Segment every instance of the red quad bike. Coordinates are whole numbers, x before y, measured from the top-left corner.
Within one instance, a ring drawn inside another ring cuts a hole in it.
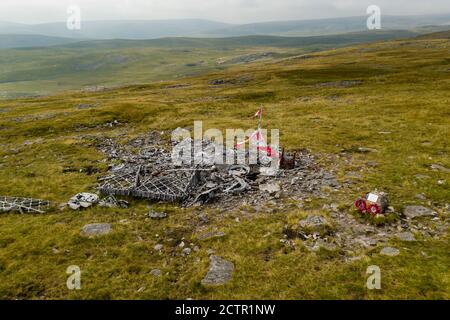
[[[378,193],[372,192],[374,193],[369,193],[362,197],[358,199],[355,203],[356,208],[363,214],[369,214],[373,217],[379,214],[383,214],[388,206],[388,202],[386,194],[382,193]]]

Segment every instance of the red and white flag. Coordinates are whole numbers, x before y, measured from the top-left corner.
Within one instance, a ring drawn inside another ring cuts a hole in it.
[[[262,118],[260,117],[262,117],[263,110],[262,106],[256,113],[254,117]]]

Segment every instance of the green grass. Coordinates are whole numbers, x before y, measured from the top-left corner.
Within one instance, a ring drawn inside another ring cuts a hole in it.
[[[347,262],[337,255],[309,253],[299,242],[297,250],[288,249],[280,243],[284,226],[294,217],[321,210],[324,201],[339,203],[342,208],[349,208],[353,200],[363,192],[376,188],[388,192],[393,206],[398,209],[408,204],[421,204],[440,209],[441,216],[449,217],[443,208],[450,200],[449,173],[430,170],[430,165],[436,163],[449,168],[450,104],[450,63],[448,56],[449,40],[440,39],[385,42],[315,53],[309,59],[293,58],[279,61],[229,67],[225,70],[186,78],[176,81],[124,87],[105,92],[91,93],[67,92],[43,98],[6,100],[0,102],[0,194],[46,198],[58,204],[66,201],[78,191],[94,191],[97,177],[103,174],[61,173],[64,167],[81,167],[92,165],[104,173],[106,166],[93,144],[93,137],[124,135],[125,140],[153,129],[166,132],[179,126],[192,126],[194,120],[204,120],[204,127],[248,129],[256,125],[251,117],[262,102],[265,108],[264,127],[280,129],[282,144],[291,149],[309,148],[318,158],[321,166],[334,170],[342,182],[348,172],[358,172],[363,176],[348,189],[333,195],[331,199],[312,201],[300,211],[296,202],[259,213],[244,207],[229,211],[217,211],[206,208],[181,209],[170,205],[154,206],[169,213],[169,219],[161,221],[147,220],[145,216],[149,209],[144,202],[134,201],[129,209],[91,209],[81,212],[56,211],[45,215],[4,214],[0,216],[0,298],[53,299],[79,298],[86,299],[187,299],[446,299],[450,298],[449,249],[448,234],[436,240],[391,244],[401,249],[400,257],[379,256],[380,247],[362,253],[362,260]],[[236,265],[232,281],[223,287],[209,288],[199,284],[208,267],[208,248]],[[84,239],[79,234],[82,225],[95,222],[113,222],[113,234],[97,239]],[[199,241],[198,213],[207,214],[210,220],[206,230],[217,228],[225,233],[226,237]],[[82,291],[69,291],[66,287],[66,267],[78,264],[82,270]],[[366,290],[366,267],[377,264],[382,269],[382,291]],[[200,252],[182,258],[176,244],[183,239],[200,247]],[[247,79],[241,83],[211,86],[211,79]],[[123,126],[107,129],[100,124],[119,119]],[[81,103],[96,105],[91,110],[80,110],[75,107]],[[153,246],[158,243],[164,243],[163,254],[154,253]],[[156,267],[164,274],[157,279],[148,272]],[[359,85],[343,86],[343,80],[361,80]],[[172,84],[190,84],[187,88],[166,89]],[[378,152],[360,153],[358,147],[374,148]],[[418,193],[426,194],[426,202],[415,199]],[[368,162],[377,162],[377,167],[366,166]],[[417,174],[426,175],[428,179],[417,179]]]

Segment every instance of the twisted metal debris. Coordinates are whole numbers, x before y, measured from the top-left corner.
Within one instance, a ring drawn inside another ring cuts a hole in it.
[[[140,166],[136,172],[119,172],[102,179],[102,183],[98,190],[104,194],[111,195],[132,196],[140,198],[144,198],[157,201],[163,201],[174,202],[181,201],[188,197],[191,190],[198,184],[198,171],[194,169],[181,171],[175,170],[169,170],[158,173],[153,172],[149,173]]]
[[[275,176],[268,176],[260,173],[265,169],[272,169],[258,165],[241,165],[211,164],[210,159],[194,167],[188,166],[176,166],[172,161],[171,155],[167,150],[170,146],[160,133],[152,132],[144,136],[134,139],[127,143],[121,144],[112,139],[97,140],[97,148],[105,154],[110,165],[110,175],[99,179],[99,192],[109,196],[130,196],[155,201],[178,202],[185,206],[200,205],[212,203],[221,207],[233,207],[246,203],[258,205],[259,202],[271,199],[277,195],[260,190],[259,185],[266,183],[271,183],[279,185],[278,189],[288,197],[301,199],[308,197],[312,194],[320,196],[322,187],[340,188],[333,175],[317,167],[314,157],[306,151],[297,152],[296,157],[286,155],[286,164]],[[204,151],[211,146],[212,141],[202,141]],[[226,153],[234,150],[225,150]]]
[[[0,212],[9,212],[32,213],[43,213],[50,208],[50,202],[45,200],[29,198],[11,197],[2,196],[0,199]]]

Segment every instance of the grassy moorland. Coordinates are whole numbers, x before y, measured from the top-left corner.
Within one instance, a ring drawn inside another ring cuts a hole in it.
[[[256,213],[247,207],[228,211],[201,208],[181,209],[173,205],[153,204],[169,213],[169,218],[162,221],[150,220],[144,216],[149,210],[146,202],[134,201],[129,209],[92,208],[82,212],[56,211],[43,215],[1,214],[0,219],[0,298],[37,299],[92,298],[103,299],[187,299],[450,299],[450,263],[448,230],[442,237],[405,243],[392,240],[392,245],[402,249],[398,257],[381,256],[377,247],[362,252],[359,260],[347,261],[334,254],[313,253],[300,246],[295,250],[288,250],[279,242],[288,217],[305,215],[308,210],[320,211],[324,204],[334,202],[349,212],[354,199],[363,192],[376,188],[388,191],[393,206],[399,211],[407,204],[422,204],[438,211],[441,219],[448,219],[450,173],[430,169],[433,163],[450,169],[450,40],[429,39],[382,42],[245,65],[230,66],[224,70],[170,82],[136,85],[95,93],[68,92],[41,98],[0,101],[0,195],[36,196],[61,204],[80,191],[95,191],[97,177],[106,173],[107,165],[94,146],[92,137],[115,137],[126,140],[153,130],[163,131],[192,126],[194,120],[203,120],[206,127],[247,129],[256,125],[251,117],[261,103],[265,106],[264,126],[280,129],[282,144],[291,149],[309,149],[325,168],[332,168],[340,181],[346,180],[349,172],[358,172],[359,178],[350,187],[332,195],[331,199],[314,199],[301,210],[299,204],[286,201],[285,205]],[[204,287],[200,282],[208,268],[208,249],[233,262],[236,268],[231,281],[222,287]],[[196,244],[201,249],[187,257],[180,256],[176,247],[166,246],[161,254],[152,249],[165,236]],[[91,222],[108,222],[113,224],[113,233],[104,237],[89,240],[80,236],[80,228]],[[196,234],[199,212],[209,217],[209,228],[223,231],[227,236],[200,242]],[[66,287],[66,267],[78,264],[82,270],[82,290],[69,292]],[[382,290],[369,291],[366,287],[366,267],[377,264],[382,270]],[[101,172],[90,176],[80,172],[62,173],[65,167],[81,168],[92,165]],[[162,277],[154,277],[149,271],[156,268],[163,270]],[[223,85],[210,85],[213,79],[230,80]],[[103,126],[115,119],[121,124],[115,127]],[[369,148],[373,152],[361,153],[360,147]],[[88,109],[76,107],[81,104],[90,105]]]
[[[248,55],[261,55],[261,53],[271,53],[264,58],[267,60],[320,50],[382,40],[403,38],[418,34],[417,32],[397,30],[399,31],[386,31],[351,33],[333,36],[295,37],[256,36],[212,39],[202,38],[168,38],[149,40],[109,40],[85,41],[50,47],[40,46],[0,50],[0,99],[8,98],[31,97],[47,95],[62,91],[73,90],[100,85],[111,87],[175,79],[224,69],[231,64],[239,63],[240,58],[245,60]],[[1,36],[0,40],[7,42],[8,38],[17,39],[13,36]],[[262,57],[254,57],[256,61]]]

